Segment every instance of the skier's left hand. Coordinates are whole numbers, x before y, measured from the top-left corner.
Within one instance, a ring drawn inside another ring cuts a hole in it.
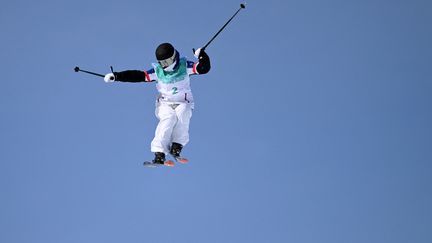
[[[195,50],[194,55],[196,58],[199,58],[199,56],[202,50],[202,48],[197,48],[199,49]]]

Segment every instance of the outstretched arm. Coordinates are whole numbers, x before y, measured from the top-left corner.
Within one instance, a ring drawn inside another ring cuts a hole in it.
[[[125,70],[127,71],[118,72],[114,72],[115,77],[115,81],[128,82],[147,82],[145,72],[137,70]]]
[[[130,70],[126,70],[126,71],[110,73],[105,76],[105,81],[108,82],[118,81],[123,82],[149,82],[153,81],[150,77],[150,76],[148,72],[150,71]]]

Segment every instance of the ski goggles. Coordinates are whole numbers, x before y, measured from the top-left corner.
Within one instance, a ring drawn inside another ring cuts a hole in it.
[[[164,68],[168,67],[173,64],[175,63],[176,59],[177,50],[176,52],[175,50],[173,56],[170,57],[166,59],[162,60],[158,60],[159,64]]]

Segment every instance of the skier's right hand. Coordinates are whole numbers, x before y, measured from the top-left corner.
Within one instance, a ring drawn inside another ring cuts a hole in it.
[[[104,80],[106,83],[110,83],[115,81],[115,77],[114,73],[109,73],[105,75]]]

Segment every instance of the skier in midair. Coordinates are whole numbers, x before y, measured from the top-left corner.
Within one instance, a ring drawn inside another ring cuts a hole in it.
[[[152,163],[159,164],[172,165],[166,163],[166,154],[170,153],[175,158],[180,162],[187,163],[187,159],[182,159],[180,155],[182,149],[189,141],[189,125],[194,106],[194,102],[190,84],[190,75],[206,74],[210,69],[210,59],[206,52],[200,48],[195,52],[195,56],[198,57],[198,62],[190,61],[184,57],[180,57],[179,52],[169,43],[162,43],[157,48],[155,52],[157,63],[152,63],[153,68],[145,71],[137,70],[129,70],[118,72],[109,73],[105,75],[104,80],[108,83],[116,81],[125,82],[156,82],[156,86],[159,94],[156,100],[156,106],[155,113],[159,121],[156,129],[154,138],[151,143],[151,151],[156,155]]]

